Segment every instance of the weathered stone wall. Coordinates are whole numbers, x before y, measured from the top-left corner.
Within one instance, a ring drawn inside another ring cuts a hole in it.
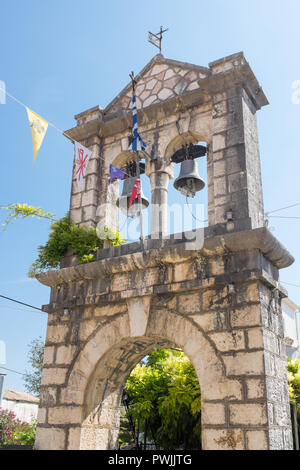
[[[146,159],[146,175],[150,178],[152,211],[151,222],[153,231],[164,232],[166,210],[161,224],[156,224],[156,212],[159,207],[166,204],[169,179],[173,177],[173,166],[170,162],[171,155],[184,145],[206,142],[208,146],[207,165],[208,211],[209,226],[227,223],[227,212],[232,211],[233,219],[230,231],[246,230],[263,226],[264,222],[259,152],[256,125],[256,110],[268,103],[253,73],[243,55],[239,53],[209,64],[209,69],[166,59],[161,56],[154,58],[137,77],[136,89],[139,131],[147,145],[147,150],[153,160]],[[108,184],[110,163],[122,168],[134,156],[128,150],[132,127],[130,105],[131,88],[130,83],[105,109],[95,108],[76,116],[78,126],[67,133],[94,151],[89,164],[85,187],[78,194],[74,172],[70,207],[72,220],[78,224],[87,223],[95,226],[99,220],[104,219],[113,226],[117,227],[117,212],[115,204],[118,195],[119,183]],[[160,172],[163,177],[158,183]],[[105,209],[106,203],[111,204]]]
[[[243,54],[239,53],[209,64],[207,68],[171,61],[160,56],[153,59],[137,77],[137,88],[139,129],[151,158],[146,160],[146,175],[150,178],[152,210],[151,233],[164,233],[168,184],[173,175],[171,155],[184,145],[203,141],[207,143],[208,226],[201,233],[204,244],[201,249],[176,238],[144,241],[143,251],[139,243],[99,251],[95,262],[77,266],[71,256],[62,261],[60,270],[39,275],[38,280],[51,287],[50,305],[44,307],[49,313],[36,444],[37,449],[111,449],[117,446],[121,393],[127,377],[138,361],[154,349],[175,346],[182,348],[194,365],[201,386],[203,449],[292,449],[280,298],[286,295],[278,281],[278,270],[291,264],[294,260],[264,226],[260,165],[255,112],[268,102]],[[117,222],[116,200],[119,188],[118,182],[108,185],[110,162],[120,168],[133,158],[127,147],[131,133],[130,90],[129,84],[104,110],[97,107],[76,116],[77,126],[66,133],[93,151],[82,191],[77,192],[74,171],[70,206],[71,219],[76,223],[94,225],[103,220],[113,227]],[[163,212],[162,220],[157,220],[156,205]]]
[[[49,317],[41,391],[41,400],[36,448],[100,449],[115,448],[117,444],[121,393],[128,374],[141,358],[156,348],[176,346],[182,348],[192,362],[198,376],[202,394],[203,448],[211,449],[290,449],[292,444],[290,428],[280,302],[274,291],[278,277],[278,269],[257,249],[230,252],[226,246],[226,237],[223,253],[215,254],[212,248],[196,253],[187,252],[180,246],[119,257],[100,260],[87,266],[76,266],[63,269],[57,273],[46,273],[39,278],[42,282],[52,285]]]

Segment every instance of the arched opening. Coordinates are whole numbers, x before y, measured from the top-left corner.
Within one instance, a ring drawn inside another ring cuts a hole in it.
[[[174,162],[174,179],[170,180],[168,195],[168,234],[179,233],[204,227],[208,224],[208,154],[208,146],[204,136],[200,133],[191,131],[182,134],[174,138],[168,145],[165,152],[165,158]],[[188,177],[189,175],[183,167],[181,159],[175,156],[180,154],[183,159],[190,159],[194,161],[193,176],[198,176],[203,180],[205,184],[204,188],[196,192],[193,196],[181,193],[174,185],[179,176],[183,176]],[[197,146],[200,149],[206,148],[205,154],[199,155],[194,159],[189,153],[189,149],[196,150]]]
[[[100,359],[95,368],[87,385],[84,398],[83,421],[81,430],[80,447],[83,449],[114,449],[118,448],[118,442],[120,418],[120,409],[123,390],[127,379],[134,367],[148,354],[155,349],[175,346],[162,338],[155,341],[145,337],[128,339],[113,347]]]
[[[80,448],[85,449],[103,449],[134,448],[142,449],[157,448],[176,449],[201,448],[201,403],[200,386],[196,372],[191,362],[188,358],[176,344],[162,338],[151,339],[144,337],[132,339],[110,349],[98,363],[89,381],[84,398],[83,421],[81,431]],[[140,381],[140,377],[147,389],[144,394],[137,390],[134,397],[134,390]],[[172,401],[176,400],[177,414],[173,406],[169,411]],[[128,443],[124,437],[126,433],[130,435]],[[189,403],[183,403],[183,391],[184,397]],[[144,401],[148,394],[148,404]]]
[[[201,394],[199,382],[194,368],[190,360],[178,347],[168,349],[156,349],[142,359],[135,367],[127,379],[123,391],[120,411],[120,427],[118,445],[121,450],[172,450],[177,449],[188,450],[201,450]]]
[[[121,398],[126,380],[136,365],[146,356],[156,349],[180,348],[189,358],[195,369],[201,389],[202,435],[202,448],[214,448],[210,429],[206,427],[211,423],[208,413],[211,401],[215,410],[213,420],[223,422],[224,406],[224,397],[241,397],[241,384],[233,378],[226,378],[224,360],[215,348],[214,344],[195,318],[182,313],[182,307],[186,311],[189,294],[177,299],[170,296],[158,296],[151,305],[146,301],[129,301],[128,312],[124,311],[107,318],[91,333],[82,349],[74,360],[66,385],[62,393],[63,403],[77,403],[80,418],[67,448],[94,449],[118,449]],[[174,309],[177,302],[179,310]]]
[[[108,196],[110,202],[114,207],[111,209],[115,211],[116,217],[115,227],[121,232],[122,237],[128,244],[139,240],[140,234],[140,219],[136,216],[132,218],[129,215],[129,211],[126,215],[122,209],[117,207],[119,197],[126,194],[130,197],[130,193],[126,193],[124,190],[125,179],[135,174],[130,170],[130,164],[136,164],[136,153],[127,151],[121,153],[113,160],[112,164],[121,169],[125,172],[125,178],[122,180],[116,180],[110,185],[113,189],[114,197]],[[142,210],[143,224],[143,235],[146,236],[150,234],[151,193],[150,182],[143,169],[145,167],[146,163],[145,155],[141,152],[139,152],[141,174],[140,176],[143,195],[148,201],[149,205],[145,210]]]

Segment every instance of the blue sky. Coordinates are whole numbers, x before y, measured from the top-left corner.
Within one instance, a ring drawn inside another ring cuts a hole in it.
[[[299,45],[299,32],[300,2],[296,0],[185,0],[157,0],[145,1],[113,0],[109,2],[102,0],[46,0],[42,2],[38,0],[12,0],[0,6],[0,42],[1,46],[0,79],[5,82],[8,91],[59,128],[65,130],[75,126],[73,115],[96,105],[106,106],[128,82],[128,74],[132,69],[137,74],[158,51],[147,42],[147,31],[157,32],[161,25],[169,28],[163,43],[163,54],[169,58],[206,66],[211,61],[242,50],[254,71],[270,102],[270,106],[263,108],[258,114],[258,121],[265,209],[268,211],[300,202],[299,184],[300,104],[292,104],[292,82],[300,80]],[[7,97],[6,105],[0,105],[0,127],[2,162],[1,194],[0,203],[23,202],[40,206],[60,217],[68,211],[73,153],[73,145],[53,129],[49,128],[33,170],[31,136],[25,109]],[[36,257],[38,246],[47,240],[49,225],[47,221],[31,219],[17,222],[1,233],[1,252],[0,294],[37,306],[48,303],[50,289],[27,277],[28,268]],[[47,316],[37,311],[13,310],[18,306],[0,298],[0,339],[6,343],[6,367],[22,372],[28,368],[26,355],[28,342],[39,336],[45,337]],[[276,237],[289,249],[296,259],[294,265],[281,272],[281,280],[300,285],[299,272],[300,249],[299,242],[300,219],[272,219],[271,228]],[[23,392],[22,376],[8,372],[5,387]],[[289,291],[292,300],[300,305],[300,288],[290,286]],[[277,215],[300,216],[300,206],[283,212]],[[149,197],[149,188],[145,185],[144,192]]]

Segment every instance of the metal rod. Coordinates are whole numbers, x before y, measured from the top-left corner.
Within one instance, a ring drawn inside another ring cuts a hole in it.
[[[143,218],[142,213],[141,194],[141,183],[140,172],[139,157],[139,153],[140,152],[136,151],[136,157],[137,169],[136,171],[137,175],[137,179],[138,179],[140,184],[138,194],[138,213],[140,220],[140,238],[142,249],[143,247]]]
[[[140,238],[141,246],[143,249],[143,225],[142,214],[141,193],[141,187],[140,170],[139,153],[136,149],[136,172],[137,178],[139,181],[140,187],[138,193],[138,213],[140,220]],[[135,90],[136,80],[134,76],[134,72],[132,71],[130,75],[129,75],[132,81],[132,87],[133,95],[135,94]]]
[[[296,404],[293,404],[292,407],[292,419],[294,431],[295,450],[299,450],[299,435],[297,417],[297,409]]]
[[[2,406],[2,402],[4,386],[4,379],[6,375],[7,374],[0,373],[0,407]]]

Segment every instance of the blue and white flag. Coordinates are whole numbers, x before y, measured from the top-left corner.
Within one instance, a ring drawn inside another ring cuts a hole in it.
[[[123,180],[122,179],[124,178],[125,174],[124,172],[115,166],[111,164],[110,165],[110,184],[115,178]]]
[[[144,151],[146,148],[146,143],[143,141],[138,132],[137,114],[136,101],[136,97],[137,96],[133,95],[132,103],[132,107],[133,127],[132,132],[133,136],[133,140],[129,148],[129,151],[140,151],[138,150]]]

